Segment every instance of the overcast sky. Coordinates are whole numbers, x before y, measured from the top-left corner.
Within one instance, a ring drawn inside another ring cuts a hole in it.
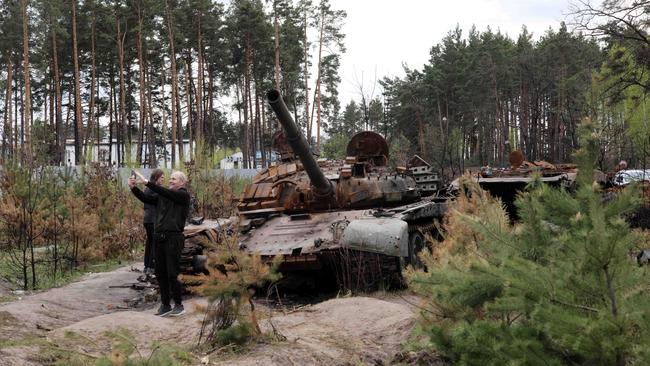
[[[557,29],[569,10],[569,0],[376,0],[330,0],[334,9],[341,9],[347,11],[347,18],[343,29],[347,51],[342,58],[340,73],[342,79],[339,90],[342,109],[352,99],[360,100],[359,85],[363,79],[364,89],[370,91],[375,80],[387,76],[403,76],[403,62],[413,69],[421,69],[424,64],[428,62],[430,48],[441,41],[444,36],[458,24],[466,35],[471,26],[475,25],[480,32],[490,26],[495,32],[497,29],[513,38],[517,37],[524,24],[536,39],[550,27]],[[377,83],[375,95],[380,95],[381,91]]]

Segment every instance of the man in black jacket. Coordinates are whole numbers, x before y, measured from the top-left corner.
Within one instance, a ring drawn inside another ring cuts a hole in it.
[[[180,270],[180,258],[184,243],[184,228],[189,209],[190,196],[186,188],[187,178],[181,171],[172,172],[169,182],[169,189],[163,187],[144,178],[140,173],[136,171],[137,179],[129,178],[128,184],[133,194],[142,202],[156,204],[155,237],[155,270],[160,289],[161,303],[162,303],[156,315],[167,316],[180,316],[185,312],[182,303],[182,287],[178,277]],[[157,197],[146,196],[136,185],[142,183],[153,192],[157,193]],[[170,304],[170,296],[176,305],[172,308]]]

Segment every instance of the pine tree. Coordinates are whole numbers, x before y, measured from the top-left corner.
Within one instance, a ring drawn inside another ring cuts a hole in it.
[[[647,285],[647,269],[635,266],[629,254],[644,243],[640,233],[631,231],[623,217],[639,203],[638,190],[628,189],[609,202],[604,202],[597,184],[593,182],[593,171],[598,146],[593,128],[587,122],[582,135],[582,148],[576,155],[580,169],[575,193],[552,189],[536,181],[516,200],[522,221],[512,227],[500,203],[474,185],[463,195],[445,224],[451,234],[434,253],[422,256],[429,272],[408,271],[408,278],[415,291],[426,297],[428,306],[420,324],[423,332],[429,336],[435,349],[456,364],[480,365],[522,364],[538,365],[558,364],[607,365],[646,364],[650,352],[646,349],[650,338],[650,318],[647,313],[650,303]]]
[[[205,310],[206,314],[199,337],[199,343],[211,346],[231,344],[241,344],[262,335],[258,320],[256,309],[252,299],[255,289],[275,281],[281,277],[278,270],[282,257],[277,257],[270,263],[264,261],[259,254],[251,255],[237,249],[238,237],[234,236],[224,236],[218,245],[212,245],[207,264],[208,273],[195,276],[183,276],[183,281],[193,286],[192,290],[208,298],[208,306]]]

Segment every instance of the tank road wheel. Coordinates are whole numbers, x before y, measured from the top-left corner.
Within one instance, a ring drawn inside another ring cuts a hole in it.
[[[424,265],[418,256],[418,255],[425,247],[425,239],[423,235],[420,231],[416,230],[409,234],[408,251],[408,264],[409,264],[416,269],[423,269]]]

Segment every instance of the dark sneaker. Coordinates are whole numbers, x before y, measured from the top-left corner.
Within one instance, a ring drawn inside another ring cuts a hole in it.
[[[161,305],[159,308],[157,313],[155,314],[158,316],[165,316],[171,312],[172,312],[173,308],[169,305]]]
[[[171,311],[164,315],[164,316],[175,317],[185,314],[185,310],[182,304],[180,305],[175,305],[173,309]]]

